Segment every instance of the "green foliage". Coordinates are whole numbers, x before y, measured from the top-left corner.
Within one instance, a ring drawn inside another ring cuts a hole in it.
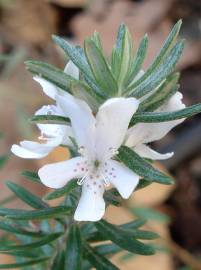
[[[155,220],[159,222],[169,222],[170,220],[169,216],[166,215],[150,208],[140,207],[134,207],[136,208],[132,208],[131,211],[136,216],[141,219],[141,218],[149,220]]]
[[[4,155],[0,156],[0,169],[4,167],[4,166],[8,160],[9,156],[7,155]]]
[[[48,193],[44,196],[44,200],[52,200],[58,198],[59,198],[65,195],[67,196],[71,191],[77,187],[77,181],[75,180],[71,180],[64,188],[58,189],[52,192]]]
[[[142,177],[146,178],[147,181],[160,183],[163,184],[173,184],[174,180],[168,176],[159,171],[153,167],[136,153],[131,149],[125,146],[121,146],[119,150],[119,154],[117,156],[118,159],[123,162],[126,166],[132,170],[137,174]]]
[[[79,228],[74,224],[72,224],[69,230],[67,239],[67,243],[65,261],[65,269],[69,268],[70,269],[75,270],[79,270],[81,269],[82,257],[82,243],[81,234]]]
[[[117,85],[113,76],[105,59],[101,51],[96,45],[94,41],[90,39],[86,39],[85,42],[84,47],[86,56],[92,72],[94,76],[96,82],[98,86],[99,86],[103,93],[106,92],[107,96],[113,96],[117,91],[118,90]]]
[[[33,116],[30,120],[31,122],[36,123],[49,124],[47,123],[54,124],[66,125],[70,123],[70,120],[66,117],[55,115],[37,115]]]
[[[110,240],[123,249],[127,250],[134,253],[144,255],[150,255],[154,254],[154,251],[152,247],[144,244],[140,242],[135,239],[135,236],[132,235],[132,232],[111,224],[103,220],[94,224],[96,227],[103,236]]]
[[[50,257],[42,257],[44,258],[33,259],[35,260],[30,260],[18,263],[10,264],[0,264],[0,269],[15,269],[21,267],[21,268],[23,267],[24,268],[26,266],[32,266],[38,264],[40,264],[50,259],[48,258]]]
[[[154,123],[170,121],[179,119],[191,117],[201,112],[201,104],[196,104],[186,108],[172,112],[148,112],[136,113],[133,117],[130,123],[130,126],[132,126],[137,123]]]

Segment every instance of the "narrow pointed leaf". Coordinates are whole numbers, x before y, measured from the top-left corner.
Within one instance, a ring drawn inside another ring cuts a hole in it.
[[[29,236],[38,238],[39,237],[45,236],[44,235],[44,233],[40,232],[29,231],[29,230],[22,228],[18,225],[16,224],[10,224],[3,221],[0,221],[0,230],[2,230],[16,234]]]
[[[143,39],[141,41],[138,49],[135,56],[131,69],[131,71],[128,77],[127,81],[127,85],[131,83],[136,76],[142,68],[142,65],[146,56],[147,52],[148,44],[148,37],[146,34]]]
[[[93,77],[91,73],[91,71],[87,62],[84,56],[84,55],[79,48],[73,46],[65,40],[57,36],[53,35],[52,37],[55,43],[60,46],[71,60],[80,70],[83,74],[91,80],[93,81]]]
[[[138,85],[144,81],[149,76],[154,73],[165,59],[169,54],[171,49],[172,49],[175,44],[181,27],[182,22],[180,19],[175,25],[168,36],[163,45],[159,53],[154,60],[150,66],[146,71],[144,75],[136,82],[136,85]]]
[[[137,208],[132,208],[131,211],[134,215],[147,220],[154,220],[160,222],[170,222],[170,217],[165,214],[150,208],[140,207],[135,207]]]
[[[144,188],[150,185],[151,183],[151,182],[145,179],[140,179],[140,180],[135,190],[136,191]]]
[[[121,161],[129,168],[137,174],[142,177],[146,178],[146,180],[163,184],[173,184],[174,180],[170,177],[159,171],[153,167],[136,153],[131,149],[125,146],[123,146],[119,149],[119,153],[117,156],[119,159]]]
[[[122,88],[124,84],[127,74],[128,74],[132,59],[132,41],[128,28],[123,24],[121,24],[118,35],[117,40],[116,51],[116,55],[115,55],[119,61],[119,63],[117,63],[117,67],[118,69],[115,77],[117,78],[118,84],[119,87],[121,91],[123,90]]]
[[[109,223],[103,220],[100,221],[95,223],[95,225],[101,234],[116,244],[123,249],[125,249],[133,253],[144,255],[150,255],[154,254],[154,249],[150,246],[138,241],[139,240],[134,239],[134,237],[131,237],[131,233],[115,225]]]
[[[99,49],[100,51],[104,51],[103,50],[101,42],[100,35],[96,30],[93,34],[93,36],[91,38]]]
[[[80,231],[77,225],[73,224],[75,225],[71,225],[70,229],[68,234],[66,251],[65,258],[65,269],[77,270],[81,270],[82,256],[82,241]]]
[[[70,92],[70,84],[71,80],[76,80],[62,71],[62,70],[55,67],[49,64],[43,62],[37,61],[26,61],[25,64],[28,70],[33,73],[49,81],[65,91]]]
[[[90,66],[94,76],[97,83],[105,93],[109,96],[111,96],[118,92],[118,87],[116,82],[112,74],[104,57],[102,53],[91,39],[86,39],[84,45],[85,51],[86,57],[87,55],[87,60]]]
[[[147,123],[154,123],[170,121],[185,118],[187,118],[195,115],[201,113],[201,103],[200,103],[193,105],[177,111],[169,112],[148,112],[136,113],[131,120],[130,125],[130,127],[137,123],[142,123],[140,122]]]
[[[32,122],[40,123],[45,124],[51,124],[68,125],[70,123],[70,119],[69,118],[57,115],[37,115],[33,116],[30,120]]]
[[[152,73],[144,80],[139,84],[139,81],[137,81],[132,84],[128,87],[128,92],[130,96],[133,96],[137,98],[140,98],[156,88],[174,69],[176,64],[178,61],[180,57],[184,47],[184,40],[177,42],[175,46],[173,47],[168,56],[156,71]]]
[[[11,191],[13,191],[14,194],[23,201],[30,206],[36,209],[41,209],[49,207],[48,204],[47,204],[43,201],[37,196],[30,192],[26,189],[22,187],[15,183],[8,181],[6,184]]]
[[[31,250],[33,251],[27,250],[29,251],[22,250],[24,251],[9,251],[3,252],[1,251],[0,253],[2,254],[9,255],[17,257],[29,258],[33,259],[34,258],[38,258],[38,253],[34,250],[35,251]]]
[[[74,189],[77,187],[77,180],[73,180],[69,182],[65,187],[61,188],[49,193],[44,196],[44,200],[52,200],[63,196],[68,194],[69,193]]]
[[[38,173],[30,171],[24,171],[20,174],[23,176],[29,180],[30,180],[35,183],[40,183],[41,185],[40,177],[39,179]]]
[[[94,248],[98,254],[100,254],[104,256],[106,256],[114,254],[119,252],[122,251],[122,248],[121,248],[115,244],[113,243],[109,244],[103,244],[95,246]]]
[[[55,258],[52,265],[51,270],[65,270],[65,255],[63,251],[59,253],[58,253]]]
[[[2,155],[4,156],[0,156],[0,169],[4,167],[4,166],[8,160],[9,159],[9,155]]]
[[[71,208],[63,206],[56,206],[58,207],[53,207],[40,210],[34,210],[30,211],[26,210],[10,209],[6,208],[0,208],[0,216],[6,217],[10,219],[21,220],[27,220],[48,219],[57,217],[61,217],[61,216],[70,214],[71,212]]]
[[[42,257],[44,258],[40,258],[36,259],[23,262],[16,263],[10,264],[0,264],[0,269],[16,269],[20,267],[23,267],[30,266],[42,263],[48,260],[50,258],[48,257]]]
[[[139,109],[139,110],[146,111],[150,111],[148,112],[154,111],[159,108],[162,104],[166,102],[175,94],[179,87],[178,83],[177,85],[179,78],[179,73],[175,73],[168,76],[168,77],[162,85],[151,95],[140,104]]]
[[[29,250],[29,249],[31,250],[35,248],[39,248],[40,247],[48,244],[54,241],[62,235],[61,233],[55,233],[44,237],[37,241],[31,243],[19,245],[1,245],[0,247],[0,251],[8,251]]]
[[[142,226],[146,223],[146,220],[144,219],[137,219],[133,221],[131,221],[131,222],[120,225],[121,228],[125,229],[129,229],[133,230],[137,229]]]
[[[92,265],[97,269],[102,270],[119,270],[119,268],[118,268],[114,265],[107,259],[103,256],[99,254],[95,251],[96,250],[92,248],[87,244],[85,244],[85,255],[87,259],[91,264]]]

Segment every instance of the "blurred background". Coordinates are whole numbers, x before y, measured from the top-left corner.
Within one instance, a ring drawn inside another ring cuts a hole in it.
[[[56,34],[64,37],[73,43],[82,45],[85,37],[91,35],[95,29],[100,32],[104,46],[105,54],[109,55],[115,41],[115,37],[119,24],[123,21],[129,26],[136,48],[145,32],[149,34],[149,49],[144,68],[148,66],[161,47],[173,24],[180,18],[184,19],[181,34],[187,40],[183,56],[176,68],[182,72],[180,81],[181,85],[180,91],[184,94],[184,102],[188,105],[201,102],[201,0],[195,0],[56,0],[0,0],[0,132],[4,133],[0,143],[0,155],[8,153],[11,145],[23,139],[34,139],[38,134],[36,129],[28,120],[39,107],[52,102],[42,92],[38,84],[32,80],[32,75],[26,71],[23,62],[28,59],[42,60],[62,68],[65,64],[65,57],[59,48],[55,46],[51,40],[51,34]],[[106,216],[111,222],[122,223],[133,218],[133,214],[141,217],[148,210],[150,220],[147,226],[156,231],[162,236],[158,244],[159,254],[149,257],[118,256],[114,258],[114,262],[123,270],[144,269],[180,270],[201,269],[199,259],[201,257],[201,114],[179,126],[161,141],[155,144],[155,148],[162,152],[175,150],[175,156],[170,160],[156,165],[172,174],[176,179],[176,185],[172,187],[166,187],[158,185],[152,185],[144,190],[136,192],[134,196],[126,203],[132,211],[121,208],[110,208]],[[26,181],[19,173],[23,170],[36,170],[44,163],[66,159],[67,153],[58,148],[45,159],[38,161],[25,160],[12,156],[0,172],[0,201],[10,194],[4,183],[7,180],[12,180],[22,183]],[[25,207],[18,200],[14,200],[7,205],[14,207]],[[0,263],[11,261],[9,257],[0,256]],[[46,189],[34,190],[38,194],[43,195]],[[29,183],[26,183],[33,192],[35,187]]]

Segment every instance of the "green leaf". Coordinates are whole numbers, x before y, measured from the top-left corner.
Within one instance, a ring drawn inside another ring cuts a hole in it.
[[[35,248],[39,248],[40,247],[48,244],[54,241],[58,238],[62,236],[62,233],[53,233],[49,235],[44,237],[37,241],[31,243],[19,245],[1,245],[0,247],[0,251],[8,251],[29,250],[29,249],[31,250]]]
[[[105,256],[106,254],[106,256],[114,254],[119,252],[122,251],[122,248],[121,248],[115,244],[113,243],[109,243],[111,244],[101,244],[100,246],[100,244],[94,247],[94,248],[97,253]]]
[[[131,234],[133,235],[135,239],[151,240],[153,240],[159,238],[159,235],[157,233],[150,231],[141,230],[133,231],[133,233],[131,229]]]
[[[135,85],[139,85],[141,83],[149,76],[155,72],[164,60],[166,61],[167,56],[170,55],[170,50],[172,49],[175,44],[181,27],[182,22],[180,19],[175,25],[165,41],[159,53],[154,60],[150,66],[146,71],[144,75],[138,80],[137,80]]]
[[[159,222],[170,222],[170,217],[165,214],[159,212],[155,210],[150,208],[140,207],[136,207],[131,209],[130,209],[133,214],[138,217],[141,218],[148,220],[155,220]]]
[[[91,248],[86,242],[84,246],[85,250],[85,255],[87,259],[96,269],[103,270],[116,270],[120,269],[118,268],[114,265],[107,259],[103,256],[99,254],[94,250],[96,249]]]
[[[92,36],[91,38],[99,49],[100,51],[104,51],[103,50],[101,42],[100,35],[97,31],[95,31]]]
[[[77,187],[77,180],[73,180],[69,182],[65,187],[61,188],[49,193],[44,196],[44,200],[52,200],[63,196],[68,194],[70,192]]]
[[[193,105],[180,110],[175,111],[171,112],[148,112],[136,113],[131,120],[130,125],[130,127],[137,123],[154,123],[170,121],[185,118],[190,117],[197,114],[201,113],[201,103],[200,103]]]
[[[126,229],[137,229],[142,226],[146,223],[146,220],[144,219],[137,219],[133,221],[131,221],[131,222],[120,225],[121,228]]]
[[[111,190],[107,190],[104,194],[104,200],[109,204],[111,204],[115,206],[121,206],[121,199],[118,194],[117,197]]]
[[[152,183],[148,180],[144,179],[140,179],[140,180],[135,190],[136,191],[144,188],[150,185]]]
[[[44,236],[44,233],[40,232],[29,231],[29,230],[22,228],[17,224],[10,224],[3,221],[0,221],[0,229],[2,230],[16,234],[29,236],[34,237],[40,237]]]
[[[93,83],[92,88],[93,89],[86,91],[84,88],[80,88],[77,84],[73,84],[72,82],[71,86],[71,90],[73,95],[74,96],[79,99],[83,100],[89,105],[93,112],[97,112],[100,105],[102,103],[104,99],[102,96],[102,95],[97,94],[97,91],[99,94],[100,90],[98,89],[97,88],[94,92],[95,85]]]
[[[8,181],[6,184],[11,191],[13,191],[14,194],[23,201],[30,206],[36,209],[41,209],[49,207],[48,204],[47,204],[44,202],[37,196],[30,192],[24,188],[20,186],[15,183]]]
[[[37,220],[54,218],[64,216],[62,215],[67,215],[71,213],[71,208],[63,206],[56,206],[58,207],[53,207],[40,210],[34,210],[30,211],[26,210],[10,209],[6,208],[0,208],[0,216],[2,216],[10,219],[19,220]]]
[[[118,63],[114,63],[117,67],[115,68],[117,71],[115,75],[116,79],[117,77],[118,85],[121,92],[125,82],[125,80],[129,71],[132,59],[132,41],[131,36],[127,27],[123,24],[121,24],[119,28],[116,47],[115,49],[115,53],[114,57],[116,57],[118,61]]]
[[[174,73],[167,77],[167,79],[162,84],[155,92],[142,102],[141,102],[139,107],[139,111],[154,111],[159,108],[162,104],[168,101],[177,91],[179,87],[178,83],[177,85],[179,78],[179,73]]]
[[[30,258],[38,258],[38,254],[34,249],[34,252],[29,250],[30,251],[26,251],[22,250],[24,251],[14,251],[0,252],[2,254],[9,255],[17,257]]]
[[[109,240],[102,235],[101,234],[96,228],[94,224],[95,223],[86,223],[81,227],[81,231],[84,238],[91,241],[96,242],[104,241],[105,240]],[[118,226],[121,228],[125,230],[132,230],[137,231],[135,230],[142,226],[146,223],[146,220],[142,219],[137,219],[137,220],[129,222],[130,223],[126,223]]]
[[[66,251],[65,258],[65,269],[80,270],[81,270],[82,256],[82,241],[80,231],[77,225],[73,224],[71,226],[68,234]]]
[[[116,82],[112,74],[104,57],[102,53],[99,49],[91,39],[86,39],[84,45],[85,53],[87,57],[87,60],[90,66],[96,81],[99,86],[101,87],[102,91],[106,93],[110,97],[116,94],[118,90],[118,87]]]
[[[95,223],[95,225],[99,231],[102,235],[116,244],[123,249],[127,250],[134,253],[144,255],[150,255],[154,254],[154,249],[150,246],[140,242],[132,237],[131,233],[119,227],[109,223],[103,220],[100,221]]]
[[[40,258],[36,259],[23,262],[16,263],[12,264],[0,264],[0,269],[17,269],[15,268],[30,266],[42,263],[48,260],[50,258],[48,257],[42,257],[44,258]]]
[[[64,270],[65,268],[64,269],[65,265],[65,255],[63,251],[58,253],[57,254],[54,260],[52,265],[51,270]]]
[[[4,156],[0,156],[0,169],[2,169],[8,160],[9,159],[9,155],[2,155]]]
[[[38,173],[29,171],[24,171],[20,174],[23,176],[35,183],[40,183],[41,185],[40,177],[39,179]]]
[[[141,70],[142,66],[143,63],[147,53],[148,43],[148,37],[146,34],[141,41],[138,49],[135,56],[131,69],[131,71],[128,77],[127,81],[127,85],[131,83],[139,72]]]
[[[49,64],[42,62],[38,61],[34,61],[28,60],[30,61],[25,61],[25,64],[28,70],[33,73],[49,81],[54,84],[58,87],[65,91],[70,92],[70,82],[75,80],[74,78],[70,76],[63,72],[63,70],[57,68]]]
[[[124,164],[138,175],[142,177],[146,178],[146,180],[163,184],[173,184],[174,180],[168,176],[163,173],[159,171],[153,167],[136,153],[131,149],[125,146],[121,146],[119,150],[119,154],[117,155],[118,159],[124,163]]]
[[[174,69],[177,62],[180,57],[184,47],[184,41],[182,40],[178,42],[177,42],[175,46],[173,47],[168,56],[156,71],[152,73],[145,79],[140,83],[139,84],[139,79],[128,87],[128,95],[133,97],[140,98],[156,88]]]
[[[73,46],[65,40],[57,36],[53,35],[52,37],[55,43],[61,47],[74,64],[79,68],[82,73],[92,81],[94,82],[93,77],[91,73],[91,71],[84,55],[79,48]]]
[[[37,115],[33,116],[30,120],[31,122],[35,122],[45,124],[51,124],[68,125],[70,123],[70,119],[69,118],[57,115]]]

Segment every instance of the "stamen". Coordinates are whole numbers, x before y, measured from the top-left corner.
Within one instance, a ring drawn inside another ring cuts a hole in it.
[[[89,173],[87,172],[82,178],[77,181],[77,184],[80,185],[84,184],[85,183],[87,176],[88,178]]]
[[[107,188],[110,184],[111,183],[107,180],[109,179],[107,176],[105,177],[106,176],[102,174],[101,177],[103,178],[104,184]],[[108,179],[107,179],[107,178],[108,178]]]
[[[85,147],[84,146],[80,146],[78,149],[78,152],[83,155],[85,152]]]

